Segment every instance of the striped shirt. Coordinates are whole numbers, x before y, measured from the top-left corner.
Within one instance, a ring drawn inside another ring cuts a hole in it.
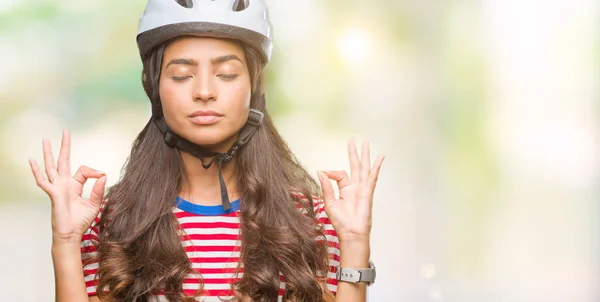
[[[233,292],[231,286],[236,277],[235,272],[240,256],[240,221],[239,214],[240,200],[232,201],[232,209],[226,211],[220,206],[203,206],[192,203],[178,197],[173,212],[185,234],[186,240],[182,240],[182,244],[193,268],[202,275],[203,285],[202,297],[198,297],[198,301],[210,302],[233,298]],[[317,220],[323,227],[327,239],[329,258],[329,270],[327,274],[327,287],[334,295],[337,290],[337,281],[335,277],[336,268],[339,264],[340,254],[337,235],[324,209],[322,200],[314,198],[314,208]],[[100,221],[98,216],[83,236],[81,246],[82,260],[87,292],[89,296],[96,295],[98,281],[95,277],[98,269],[98,264],[94,259],[97,253],[93,243],[98,240],[96,224]],[[183,281],[183,288],[186,294],[191,296],[200,288],[200,281],[199,276],[189,273]],[[282,277],[278,301],[282,301],[285,285]],[[156,301],[168,301],[163,297],[158,295]],[[293,193],[295,196],[306,199],[302,194]],[[237,278],[244,273],[242,268]]]

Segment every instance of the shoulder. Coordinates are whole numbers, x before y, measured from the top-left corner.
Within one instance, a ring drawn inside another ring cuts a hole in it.
[[[337,287],[336,270],[339,265],[341,252],[339,246],[339,240],[336,232],[325,210],[323,198],[319,196],[311,195],[310,194],[311,204],[316,222],[321,230],[323,236],[316,240],[325,244],[327,248],[329,270],[326,274],[327,278],[326,285],[327,289],[335,295],[337,291]],[[306,204],[309,199],[305,194],[294,189],[291,194],[302,204]],[[305,208],[301,204],[300,208],[305,211]]]
[[[308,214],[308,209],[311,209],[316,217],[319,214],[325,214],[324,207],[324,203],[323,199],[319,196],[313,195],[308,195],[296,189],[291,189],[290,194],[295,201],[295,205],[303,214]]]
[[[309,215],[307,207],[312,209],[312,216],[321,224],[327,229],[331,229],[333,232],[333,228],[330,221],[325,209],[324,201],[322,197],[314,195],[310,195],[310,199],[306,194],[294,189],[290,193],[296,201],[296,207],[305,215]]]

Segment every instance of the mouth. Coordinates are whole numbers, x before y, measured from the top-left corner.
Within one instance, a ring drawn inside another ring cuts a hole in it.
[[[216,123],[223,118],[223,116],[211,115],[200,115],[202,116],[197,116],[189,117],[189,120],[193,123],[200,125],[208,125]]]
[[[212,110],[198,110],[194,112],[188,117],[206,116],[214,116],[221,117],[224,115],[220,113]]]
[[[215,111],[209,110],[199,110],[194,112],[188,117],[191,122],[195,124],[202,125],[209,125],[217,123],[217,122],[223,118],[223,114],[220,113]]]

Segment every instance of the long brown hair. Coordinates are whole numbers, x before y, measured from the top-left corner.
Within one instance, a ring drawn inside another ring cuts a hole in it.
[[[247,144],[237,154],[237,180],[242,200],[240,209],[241,253],[238,271],[243,263],[244,273],[240,280],[233,284],[237,299],[257,301],[276,301],[279,292],[281,272],[286,284],[286,299],[301,301],[322,301],[327,294],[325,279],[328,268],[327,250],[323,229],[318,227],[313,211],[313,196],[319,196],[319,186],[298,161],[276,129],[267,110],[262,84],[262,66],[258,52],[240,42],[245,52],[252,85],[251,107],[265,113],[264,121]],[[184,174],[179,150],[168,147],[153,120],[162,116],[158,87],[164,46],[159,47],[143,62],[142,83],[152,105],[152,116],[134,142],[119,182],[110,189],[106,197],[108,201],[98,224],[100,230],[98,246],[99,275],[98,294],[100,298],[112,301],[145,301],[160,291],[171,301],[196,301],[184,294],[182,284],[184,277],[193,270],[181,242],[179,225],[172,211]],[[306,198],[299,198],[290,192],[292,188],[302,193]],[[306,210],[302,214],[297,205]]]

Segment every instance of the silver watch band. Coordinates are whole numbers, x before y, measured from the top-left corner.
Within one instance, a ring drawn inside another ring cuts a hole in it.
[[[345,268],[337,267],[336,278],[339,281],[351,282],[355,283],[364,282],[370,285],[375,282],[376,272],[375,266],[372,261],[369,261],[369,268],[363,268],[359,269],[355,268]]]

